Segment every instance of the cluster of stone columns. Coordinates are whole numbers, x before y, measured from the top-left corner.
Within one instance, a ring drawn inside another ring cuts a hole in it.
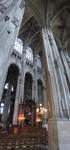
[[[49,127],[48,131],[49,137],[49,149],[52,150],[65,150],[65,149],[69,150],[69,146],[70,140],[69,141],[70,135],[70,129],[69,131],[70,125],[70,120],[69,122],[70,114],[70,94],[68,84],[66,78],[65,71],[66,68],[66,72],[69,80],[69,78],[68,65],[66,60],[67,52],[61,51],[60,54],[54,38],[53,35],[52,31],[48,29],[44,28],[42,30],[43,41],[46,58],[48,70],[47,75],[49,74],[49,78],[50,87],[49,89],[51,94],[50,99],[48,96],[47,100],[49,99],[48,103],[50,108],[48,111],[51,109],[53,113],[52,113],[51,117],[48,122],[48,127]],[[48,114],[49,116],[49,111]],[[65,66],[65,69],[64,68]]]
[[[63,50],[62,52],[61,50],[61,56],[65,69],[65,74],[67,74],[68,80],[70,84],[70,65],[69,67],[70,63],[70,59],[69,55],[67,51]]]
[[[69,90],[66,79],[64,72],[64,68],[62,63],[60,55],[57,47],[53,36],[52,31],[45,28],[46,29],[42,29],[42,33],[44,42],[45,51],[48,65],[48,69],[50,77],[48,78],[50,78],[52,90],[53,100],[54,116],[52,117],[57,118],[69,118],[70,114],[70,109],[69,94]]]
[[[33,84],[34,90],[34,99],[37,104],[38,102],[38,89],[37,76],[37,60],[35,56],[34,57],[34,63],[33,61],[34,65],[34,80]]]
[[[8,112],[10,104],[11,92],[11,87],[12,89],[10,82],[8,85],[8,89],[7,89],[5,101],[3,114],[2,116],[2,120],[5,124],[7,122]]]
[[[21,74],[19,74],[17,84],[16,94],[15,101],[14,111],[13,116],[13,124],[16,125],[17,124],[18,114],[19,107],[20,99],[20,91],[21,79]]]

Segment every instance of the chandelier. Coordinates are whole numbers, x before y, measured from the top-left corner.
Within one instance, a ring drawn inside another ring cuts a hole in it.
[[[39,104],[39,105],[36,110],[36,122],[37,124],[41,123],[41,125],[43,121],[47,119],[47,116],[48,112],[46,108],[44,108],[42,104]]]

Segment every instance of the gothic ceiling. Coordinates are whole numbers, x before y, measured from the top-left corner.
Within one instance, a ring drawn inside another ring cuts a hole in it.
[[[67,48],[67,46],[70,47],[69,45],[70,33],[70,1],[68,0],[26,0],[26,10],[29,10],[30,13],[26,13],[24,19],[22,20],[24,20],[21,26],[21,30],[20,33],[23,38],[22,29],[24,25],[23,33],[24,31],[24,37],[26,37],[25,46],[28,42],[28,46],[29,44],[34,50],[37,49],[38,49],[38,47],[40,51],[41,47],[40,48],[39,47],[39,45],[41,46],[40,41],[40,27],[44,27],[45,25],[49,28],[51,28],[53,32],[57,42],[60,46],[61,48],[63,45],[63,48]],[[37,22],[34,20],[33,15],[36,18]],[[38,25],[37,23],[38,21]],[[28,30],[28,34],[27,32]],[[35,39],[35,43],[34,41]],[[29,39],[31,40],[28,40]]]
[[[56,38],[57,41],[58,39],[58,43],[59,41],[61,45],[64,45],[66,42],[70,37],[70,1],[68,0],[27,0],[27,4],[31,7],[32,10],[33,8],[33,12],[37,14],[38,19],[42,24],[48,26],[46,27],[50,27],[53,31]]]
[[[42,49],[41,44],[41,38],[40,31],[40,27],[37,22],[35,18],[32,14],[32,13],[27,10],[25,10],[25,12],[22,22],[19,34],[19,36],[23,42],[24,46],[25,49],[27,46],[31,47],[35,54],[36,51],[36,53],[40,53]]]

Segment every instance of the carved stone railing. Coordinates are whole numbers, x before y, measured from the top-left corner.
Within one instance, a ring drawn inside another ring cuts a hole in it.
[[[20,62],[22,59],[21,53],[20,55],[18,51],[17,53],[17,51],[13,49],[12,53],[11,51],[11,56],[19,60]]]

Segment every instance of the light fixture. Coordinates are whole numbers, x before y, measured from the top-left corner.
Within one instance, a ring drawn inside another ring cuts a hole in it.
[[[38,108],[36,110],[36,121],[37,125],[39,122],[43,122],[43,120],[47,118],[47,109],[42,106],[42,104],[39,104]]]

